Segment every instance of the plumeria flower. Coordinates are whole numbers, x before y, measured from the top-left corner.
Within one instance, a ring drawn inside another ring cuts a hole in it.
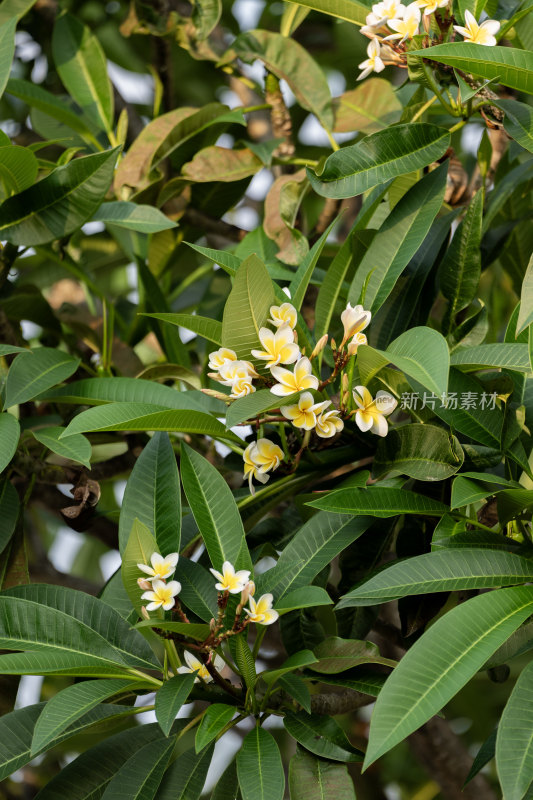
[[[374,433],[382,437],[387,435],[388,429],[388,424],[385,417],[391,414],[397,406],[397,401],[390,393],[383,391],[378,391],[374,400],[366,387],[362,386],[356,386],[353,392],[353,397],[358,409],[355,415],[355,421],[360,430],[364,432],[370,430]]]
[[[146,607],[147,611],[156,610],[161,607],[166,611],[172,609],[175,603],[175,597],[181,590],[181,584],[177,581],[171,581],[166,584],[163,580],[155,579],[152,583],[152,591],[147,591],[142,594],[141,598],[151,601]]]
[[[416,0],[418,6],[422,9],[424,9],[424,15],[426,16],[434,13],[437,9],[444,8],[448,6],[449,0]]]
[[[367,338],[365,334],[361,333],[356,333],[348,345],[347,350],[348,355],[351,356],[355,355],[360,345],[367,345]]]
[[[383,0],[383,2],[379,2],[372,6],[372,13],[380,20],[384,22],[388,20],[402,18],[406,8],[399,0]]]
[[[360,32],[364,35],[368,36],[369,38],[373,38],[384,24],[384,20],[380,19],[378,16],[373,13],[369,13],[366,17],[366,24],[360,28]]]
[[[293,372],[278,366],[271,368],[271,373],[278,383],[271,387],[271,392],[279,396],[288,396],[296,392],[308,389],[317,389],[319,384],[318,378],[312,374],[312,367],[309,358],[303,356],[295,365]]]
[[[218,591],[227,591],[231,594],[241,593],[243,589],[248,582],[250,577],[250,571],[242,570],[236,572],[234,566],[228,561],[224,561],[222,568],[222,573],[210,568],[211,573],[220,581],[214,585]]]
[[[323,401],[315,404],[313,396],[310,392],[304,392],[295,405],[282,406],[280,410],[284,417],[292,421],[294,426],[306,430],[312,430],[316,424],[316,416],[331,404],[330,400]]]
[[[372,72],[379,73],[385,69],[385,65],[380,56],[381,49],[379,41],[374,38],[370,42],[367,48],[367,52],[368,58],[359,64],[359,69],[363,70],[357,79],[359,81],[364,79]]]
[[[288,325],[282,325],[275,333],[266,328],[259,329],[259,338],[265,351],[255,350],[250,351],[255,358],[266,362],[266,366],[270,368],[280,364],[291,364],[298,360],[301,354],[297,344],[294,341],[294,336],[292,328]]]
[[[495,20],[487,19],[479,25],[474,16],[469,10],[465,10],[465,27],[454,25],[454,29],[463,36],[465,41],[488,46],[495,46],[497,43],[495,35],[500,30],[500,22]]]
[[[251,362],[242,360],[234,360],[226,362],[222,365],[216,378],[221,384],[228,386],[232,386],[236,381],[245,377],[251,378],[258,377],[258,373],[255,370]]]
[[[421,16],[421,11],[416,1],[407,6],[403,14],[402,18],[393,19],[388,21],[388,26],[396,32],[384,38],[384,41],[398,39],[402,42],[413,37],[418,33]]]
[[[371,320],[371,312],[364,309],[362,305],[357,305],[353,307],[348,303],[347,307],[341,314],[341,319],[344,329],[344,337],[341,344],[341,347],[350,339],[367,328]]]
[[[186,664],[178,668],[177,672],[181,674],[197,672],[198,674],[195,680],[195,683],[199,683],[200,679],[207,683],[212,681],[213,679],[206,667],[197,657],[188,651],[184,650],[184,657]],[[216,670],[219,671],[225,666],[224,660],[216,653],[213,660],[213,664]]]
[[[174,572],[178,562],[179,556],[178,552],[172,553],[165,557],[154,551],[150,558],[151,566],[144,564],[137,564],[138,568],[149,576],[148,580],[164,580],[170,577]]]
[[[317,417],[315,431],[320,438],[331,438],[338,432],[342,431],[344,427],[344,422],[340,419],[338,410],[332,410],[328,411],[324,411]]]
[[[232,349],[222,347],[221,348],[209,354],[209,363],[208,365],[211,370],[217,371],[228,361],[237,361],[237,355]]]
[[[253,491],[252,486],[252,478],[256,478],[259,482],[265,484],[270,478],[266,473],[277,468],[283,459],[284,455],[280,447],[268,439],[262,438],[248,445],[243,454],[244,464],[244,477],[248,479],[250,490]]]
[[[277,328],[281,327],[284,325],[289,325],[293,330],[296,326],[297,322],[297,312],[294,306],[290,302],[285,302],[278,306],[271,306],[270,311],[271,318],[268,321]]]
[[[234,380],[231,385],[232,389],[229,397],[235,399],[242,397],[244,397],[256,391],[256,389],[253,385],[251,377],[247,370],[241,369],[238,372]]]
[[[278,618],[280,614],[272,608],[273,600],[273,595],[269,593],[262,596],[256,601],[250,596],[249,601],[250,609],[244,609],[249,618],[250,621],[257,624],[266,625],[273,624]]]

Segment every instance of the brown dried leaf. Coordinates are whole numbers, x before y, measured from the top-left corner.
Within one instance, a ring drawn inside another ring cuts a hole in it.
[[[291,175],[283,175],[275,180],[265,199],[265,216],[263,225],[265,232],[280,248],[277,257],[286,264],[298,265],[308,252],[308,243],[302,233],[294,228],[299,206],[308,187],[305,170],[303,169]]]
[[[388,81],[380,78],[371,78],[352,90],[348,91],[333,101],[335,116],[334,132],[345,132],[360,131],[366,133],[376,132],[399,120],[402,112],[402,106],[395,94],[391,85]]]
[[[198,182],[210,182],[214,181],[229,182],[237,181],[253,175],[262,168],[262,161],[248,148],[233,150],[214,145],[202,149],[194,156],[193,160],[183,166],[182,174],[186,179]]]

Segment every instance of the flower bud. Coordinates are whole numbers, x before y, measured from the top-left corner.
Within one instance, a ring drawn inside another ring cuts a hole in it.
[[[142,619],[149,620],[150,618],[150,616],[145,606],[142,606],[141,609],[141,616],[144,618]]]
[[[139,587],[142,591],[149,591],[153,588],[151,582],[141,577],[137,579],[137,583]]]
[[[216,627],[216,622],[214,618],[212,618],[209,623],[210,631],[213,632],[215,631]]]
[[[223,393],[212,389],[202,388],[201,391],[207,395],[221,400],[225,402],[230,402],[229,396]]]
[[[248,601],[249,597],[254,595],[255,591],[255,583],[252,581],[248,581],[241,593],[240,606],[244,606]]]
[[[343,372],[341,385],[342,387],[342,391],[345,392],[349,389],[349,379],[347,374]]]
[[[328,334],[324,334],[321,338],[317,343],[311,354],[310,359],[314,358],[323,350],[326,345],[328,341]]]

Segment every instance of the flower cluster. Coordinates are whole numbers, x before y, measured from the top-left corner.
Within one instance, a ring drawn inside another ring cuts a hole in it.
[[[175,571],[179,557],[179,553],[171,553],[165,559],[161,554],[154,552],[150,559],[151,566],[144,564],[137,564],[138,568],[149,577],[139,578],[138,583],[141,588],[147,590],[141,595],[142,599],[150,601],[146,607],[146,611],[153,611],[161,608],[167,612],[175,606],[175,599],[181,590],[181,584],[177,581],[171,581],[167,582],[167,578],[171,577]]]
[[[266,438],[261,438],[254,442],[248,445],[243,454],[244,466],[244,478],[248,480],[251,492],[253,491],[252,484],[253,477],[264,485],[269,479],[268,472],[277,468],[284,457],[283,452],[279,446]]]
[[[218,350],[210,353],[209,362],[209,368],[216,371],[208,374],[209,376],[223,385],[231,387],[230,398],[235,399],[246,396],[256,390],[252,382],[254,378],[259,377],[251,362],[237,359],[236,353],[232,349],[222,347]]]
[[[254,600],[255,588],[254,582],[250,580],[250,571],[246,570],[235,571],[234,567],[229,561],[225,561],[222,566],[222,573],[210,567],[211,572],[217,580],[215,586],[218,592],[232,594],[242,594],[236,616],[239,616],[241,608],[248,617],[247,621],[262,625],[271,625],[278,619],[279,613],[272,608],[273,602],[273,595],[269,593],[261,596],[257,601]],[[249,608],[245,607],[248,602]]]
[[[405,49],[397,47],[421,32],[420,27],[428,34],[430,30],[429,17],[437,11],[446,9],[448,14],[449,0],[416,0],[407,5],[397,0],[384,0],[373,5],[372,10],[366,17],[366,23],[361,29],[361,33],[371,39],[367,49],[368,58],[359,64],[360,74],[357,80],[362,80],[373,72],[380,73],[387,64],[403,64],[402,55]],[[471,11],[465,10],[465,26],[454,25],[453,29],[463,37],[465,41],[493,47],[497,42],[495,36],[501,27],[499,21],[487,19],[479,25]]]

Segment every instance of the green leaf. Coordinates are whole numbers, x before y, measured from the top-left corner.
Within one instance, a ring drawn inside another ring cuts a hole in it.
[[[114,114],[113,91],[108,75],[105,55],[98,40],[85,25],[72,15],[65,13],[58,17],[53,28],[52,43],[52,52],[57,71],[64,85],[72,97],[96,125],[108,133],[113,130]]]
[[[257,676],[255,666],[255,661],[250,648],[244,636],[240,635],[233,639],[232,644],[232,650],[238,670],[244,679],[247,689],[252,690],[255,686],[257,680]]]
[[[271,685],[281,677],[296,670],[301,669],[317,662],[318,660],[311,650],[303,650],[291,655],[279,668],[262,672],[259,677],[269,685]]]
[[[94,657],[89,654],[67,653],[62,649],[53,647],[45,651],[12,653],[0,657],[0,674],[7,675],[52,675],[132,679],[125,666],[108,662],[103,662],[98,657]]]
[[[256,726],[244,739],[241,749],[237,755],[237,771],[243,800],[284,800],[285,778],[281,757],[277,743],[269,732],[263,728]]]
[[[5,406],[9,407],[26,402],[52,386],[66,379],[75,372],[81,360],[73,357],[59,350],[42,347],[29,352],[18,355],[13,362],[9,370],[5,388]]]
[[[272,592],[279,606],[283,597],[292,591],[308,585],[324,567],[331,563],[338,554],[362,535],[372,522],[371,518],[355,518],[347,515],[339,516],[325,512],[316,514],[298,530],[292,539],[282,552],[276,566],[262,575],[257,576],[257,593]]]
[[[0,553],[2,553],[9,542],[15,530],[20,508],[20,504],[17,491],[9,480],[6,478],[0,481]],[[0,451],[3,451],[1,431],[2,423],[2,417],[0,417]]]
[[[104,202],[93,215],[92,219],[142,233],[154,233],[176,227],[178,226],[158,209],[149,205],[139,205],[132,202],[122,201]]]
[[[92,450],[91,445],[87,438],[80,434],[70,436],[66,439],[60,441],[59,439],[65,429],[64,427],[53,427],[43,428],[32,431],[34,438],[54,453],[61,456],[82,464],[90,470],[90,459]]]
[[[0,414],[0,472],[3,472],[10,462],[17,448],[20,435],[20,426],[18,420],[11,414],[5,412]]]
[[[410,123],[397,125],[365,137],[358,143],[342,148],[328,157],[321,172],[317,174],[308,169],[307,174],[313,188],[319,195],[338,199],[351,197],[361,194],[369,189],[394,177],[412,172],[436,161],[445,153],[449,145],[450,136],[447,130],[428,123]]]
[[[157,544],[151,530],[141,521],[134,519],[122,556],[122,562],[121,569],[124,586],[133,606],[139,615],[144,602],[141,598],[142,592],[136,580],[143,575],[136,564],[140,563],[149,565],[151,556],[157,549]]]
[[[195,244],[189,242],[185,242],[189,247],[205,257],[210,261],[222,267],[229,275],[233,277],[243,260],[243,259],[227,251],[208,248]]]
[[[16,16],[8,19],[0,25],[0,97],[2,96],[8,80],[14,56],[15,48],[15,35],[17,20]]]
[[[33,755],[48,747],[64,730],[97,705],[118,694],[132,694],[131,689],[142,686],[142,681],[138,680],[105,679],[99,680],[86,681],[69,686],[56,694],[47,702],[35,725],[32,742],[31,749]]]
[[[533,594],[530,587],[512,587],[482,594],[470,599],[440,617],[412,646],[389,677],[379,695],[371,722],[369,743],[365,760],[365,768],[405,738],[441,709],[467,682],[480,668],[490,656],[519,626],[533,611]]]
[[[463,473],[454,479],[452,484],[451,503],[451,509],[458,508],[476,502],[489,496],[493,495],[506,488],[521,488],[519,484],[489,473]]]
[[[444,429],[433,425],[413,423],[409,425],[391,430],[385,438],[381,439],[378,445],[373,465],[373,476],[378,477],[388,473],[407,475],[418,480],[427,481],[437,481],[444,480],[458,471],[462,466],[464,459],[463,451],[458,440]]]
[[[481,273],[481,264],[480,249],[484,192],[477,192],[469,204],[466,214],[455,233],[442,261],[439,269],[440,287],[443,295],[448,302],[445,316],[443,322],[443,333],[449,333],[454,329],[457,314],[468,306],[476,295]]]
[[[8,345],[0,344],[0,357],[4,357],[4,356],[13,354],[14,353],[22,353],[33,352],[27,348]]]
[[[289,287],[292,305],[298,310],[300,310],[310,281],[327,239],[338,220],[336,217],[330,224],[303,259],[299,265]]]
[[[368,7],[357,0],[302,0],[298,5],[330,15],[345,21],[352,22],[361,25],[365,24],[366,17],[369,12]]]
[[[311,665],[310,669],[317,673],[332,674],[341,672],[363,664],[374,663],[389,665],[395,665],[393,661],[381,657],[377,645],[371,642],[335,637],[330,637],[319,644],[314,650],[315,655],[318,659],[317,663]]]
[[[364,289],[364,305],[374,313],[378,311],[392,291],[400,275],[424,241],[437,214],[441,208],[447,183],[448,166],[446,162],[427,174],[410,189],[395,206],[390,214],[384,221],[358,266],[348,293],[348,300],[353,304],[358,303]]]
[[[180,552],[181,514],[181,503],[179,477],[176,459],[168,434],[160,432],[155,433],[138,458],[129,477],[124,494],[119,521],[119,546],[122,553],[126,545],[135,519],[145,525],[155,538],[158,552],[165,556],[172,552]],[[64,441],[69,442],[72,437],[68,437]]]
[[[330,90],[324,74],[310,54],[295,40],[273,32],[255,29],[242,34],[234,41],[232,47],[241,59],[252,62],[258,59],[264,63],[268,71],[280,79],[286,80],[300,105],[315,114],[320,122],[328,128],[333,127],[333,116]]]
[[[460,550],[448,549],[437,550],[398,562],[375,575],[344,596],[336,608],[356,606],[367,606],[385,602],[406,596],[431,593],[486,588],[525,583],[533,579],[533,561],[512,553],[484,548],[461,548]]]
[[[440,516],[448,510],[444,504],[426,496],[396,488],[382,487],[378,485],[365,488],[347,488],[327,493],[323,498],[307,503],[307,505],[327,511],[338,513],[346,513],[360,515],[364,514],[382,518],[392,517],[401,514],[418,514],[432,516]]]
[[[353,782],[345,765],[318,758],[299,746],[289,763],[289,784],[291,800],[356,800]]]
[[[528,344],[519,344],[496,343],[494,344],[483,344],[471,347],[460,348],[451,355],[451,364],[463,370],[470,371],[488,367],[502,368],[524,372],[530,372]]]
[[[161,688],[157,691],[155,701],[155,712],[157,720],[165,736],[168,736],[178,712],[186,701],[194,685],[196,677],[196,673],[183,673],[175,676],[164,682]]]
[[[256,417],[269,410],[278,408],[282,405],[290,404],[296,401],[300,393],[296,393],[286,397],[280,398],[267,389],[257,391],[251,394],[233,401],[229,407],[226,416],[226,427],[229,429],[239,424]]]
[[[229,561],[238,569],[251,569],[251,561],[246,542],[242,521],[230,488],[218,470],[201,455],[184,444],[181,453],[181,466],[183,487],[204,542],[211,562],[216,569],[220,569],[224,561]]]
[[[353,748],[341,727],[337,724],[333,718],[302,712],[295,714],[288,712],[283,720],[285,729],[300,744],[307,750],[318,756],[335,761],[348,762],[361,762],[364,754]]]
[[[495,729],[487,738],[478,751],[463,785],[463,789],[480,771],[482,768],[494,758],[496,741],[497,729]]]
[[[175,325],[183,327],[198,334],[219,347],[222,345],[222,325],[219,321],[193,314],[155,313],[151,314],[143,314],[143,316],[147,316]]]
[[[177,758],[168,769],[158,790],[156,800],[199,800],[202,792],[213,753],[213,748],[209,747],[200,754],[196,754],[191,748]]]
[[[235,716],[236,710],[235,706],[231,706],[219,703],[213,703],[207,709],[196,731],[195,744],[195,752],[199,753],[219,735],[225,727]]]
[[[182,170],[183,177],[192,182],[211,182],[216,181],[227,182],[238,181],[256,174],[263,166],[262,161],[248,148],[234,149],[213,145],[201,149],[196,153],[191,161],[183,165]]]
[[[356,131],[368,134],[373,133],[399,121],[402,110],[402,106],[390,82],[382,78],[374,77],[366,80],[353,89],[345,92],[334,100],[335,118],[334,132],[349,132]],[[369,11],[365,9],[365,19]]]
[[[231,439],[239,442],[243,441],[227,430],[224,425],[208,414],[197,410],[174,410],[157,405],[133,402],[117,402],[89,409],[78,414],[66,428],[62,438],[79,433],[99,431],[168,431],[194,433],[224,439]]]
[[[0,599],[3,633],[9,635],[8,626],[13,614],[20,613],[25,618],[17,624],[17,645],[8,649],[53,652],[63,648],[65,659],[69,653],[80,654],[91,659],[96,658],[138,669],[157,669],[160,665],[146,641],[136,630],[111,607],[97,598],[69,588],[42,584],[35,584],[15,587],[4,592]]]
[[[240,798],[236,762],[234,757],[217,782],[212,794],[210,800],[236,800]]]
[[[28,12],[34,4],[36,0],[3,0],[0,6],[0,24],[14,17],[18,20]]]
[[[155,626],[161,630],[170,631],[196,640],[203,641],[207,638],[210,632],[209,625],[201,623],[188,623],[169,620],[160,620],[153,618],[149,620],[143,620],[135,626],[138,629],[146,628]],[[179,598],[181,602],[181,593]]]
[[[238,358],[250,359],[250,350],[260,347],[259,330],[265,323],[269,316],[271,306],[274,302],[274,291],[271,279],[263,262],[256,255],[251,255],[242,262],[236,272],[233,287],[225,305],[222,326],[222,346],[233,349],[237,354]]]
[[[175,743],[175,736],[170,739],[161,739],[151,742],[136,750],[114,775],[101,796],[103,800],[154,800],[160,797],[159,788],[170,759]]]
[[[311,714],[311,695],[308,687],[305,681],[300,677],[291,673],[287,673],[279,678],[279,683],[282,689],[294,699],[307,713]]]
[[[299,608],[316,607],[318,606],[329,605],[333,602],[326,590],[318,586],[305,586],[293,590],[287,593],[275,604],[275,608],[280,615]]]
[[[528,151],[533,153],[533,112],[530,106],[525,103],[510,99],[498,99],[494,104],[505,112],[504,127],[506,133]]]
[[[2,206],[2,221],[0,225],[0,237],[15,245],[30,246],[43,244],[69,235],[82,226],[94,213],[101,203],[111,183],[118,148],[75,159],[63,166],[58,167],[32,186],[6,200]]]
[[[521,294],[520,308],[516,330],[516,336],[520,335],[519,334],[533,323],[533,254],[529,261],[527,269],[522,283]]]
[[[56,800],[60,797],[67,797],[71,800],[94,800],[103,796],[105,790],[109,783],[125,763],[132,758],[132,752],[138,759],[141,752],[144,757],[144,746],[148,743],[157,741],[161,746],[168,741],[162,737],[158,724],[136,726],[106,738],[66,765],[38,794],[39,800]]]
[[[184,557],[180,556],[174,578],[181,583],[180,601],[201,619],[208,622],[217,615],[217,593],[212,574],[199,564]]]
[[[498,727],[496,739],[496,767],[505,800],[522,800],[533,779],[533,750],[532,685],[533,663],[529,663],[521,672],[505,707]]]
[[[3,185],[0,189],[0,196],[3,200],[6,197],[21,191],[30,186],[36,181],[38,169],[38,162],[31,150],[13,145],[0,147],[0,180]]]
[[[460,70],[485,79],[496,80],[503,85],[526,93],[533,94],[533,53],[515,48],[507,47],[488,47],[467,42],[456,42],[432,46],[431,60],[452,66]],[[423,50],[411,51],[409,56],[427,57],[427,52]]]

